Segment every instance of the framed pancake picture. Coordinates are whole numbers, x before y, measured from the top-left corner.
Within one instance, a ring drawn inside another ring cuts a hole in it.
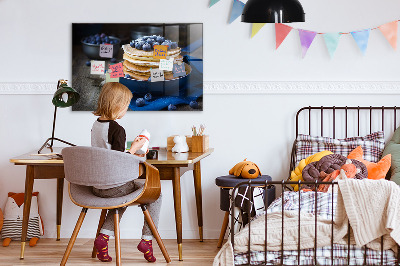
[[[140,23],[72,23],[72,87],[80,93],[80,101],[72,106],[72,111],[94,111],[97,107],[97,103],[102,86],[107,82],[118,82],[124,85],[132,92],[133,96],[128,110],[133,111],[203,111],[203,23],[176,23],[172,24]]]

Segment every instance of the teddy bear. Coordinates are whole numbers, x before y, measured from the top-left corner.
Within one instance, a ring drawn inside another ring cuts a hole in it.
[[[186,142],[186,137],[184,136],[176,135],[173,140],[175,144],[176,145],[172,148],[172,152],[176,152],[179,153],[184,152],[188,152],[189,150],[189,148]]]
[[[5,247],[9,246],[10,242],[13,240],[21,240],[22,226],[23,215],[24,201],[24,193],[17,193],[9,192],[6,204],[4,210],[4,215],[3,226],[1,230],[1,234],[3,241],[3,246]],[[29,243],[30,247],[35,246],[41,235],[43,235],[44,230],[43,225],[41,218],[39,214],[38,205],[38,200],[37,200],[39,192],[33,192],[32,195],[31,206],[28,225],[27,239],[30,239]]]
[[[244,161],[237,163],[229,172],[230,175],[234,175],[238,177],[240,176],[241,177],[250,179],[257,178],[261,173],[258,166],[254,163],[250,161],[247,161],[247,157]]]

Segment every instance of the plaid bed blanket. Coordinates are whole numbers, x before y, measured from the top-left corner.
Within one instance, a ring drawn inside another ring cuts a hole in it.
[[[332,260],[332,247],[328,246],[316,249],[316,253],[317,265],[382,265],[380,260],[383,259],[383,265],[395,265],[396,259],[394,252],[391,250],[384,250],[382,259],[381,252],[362,247],[358,247],[354,245],[350,245],[350,255],[349,257],[348,245],[333,244],[333,263]],[[266,214],[282,211],[282,203],[284,210],[292,210],[297,211],[300,207],[300,211],[315,214],[327,219],[332,219],[332,213],[335,214],[336,202],[336,194],[317,192],[317,196],[314,192],[284,192],[284,195],[276,199],[269,207]],[[299,257],[297,250],[287,251],[283,251],[283,265],[298,265],[298,259],[300,259],[300,265],[314,265],[314,249],[305,249],[300,251]],[[268,251],[266,252],[250,252],[250,265],[255,265],[260,264],[264,265],[281,265],[281,251]],[[235,254],[235,265],[248,265],[248,253]],[[253,218],[253,220],[265,214],[265,212]],[[265,263],[265,254],[267,258],[266,264]]]

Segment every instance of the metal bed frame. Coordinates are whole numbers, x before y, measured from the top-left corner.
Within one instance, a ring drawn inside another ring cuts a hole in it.
[[[349,113],[356,112],[357,118],[357,136],[360,136],[360,112],[369,112],[369,130],[372,134],[373,116],[376,112],[381,112],[381,130],[384,131],[385,127],[385,115],[386,111],[393,112],[393,130],[396,129],[397,112],[400,108],[396,107],[371,107],[373,106],[365,107],[338,107],[334,106],[330,107],[302,107],[296,114],[296,139],[299,134],[299,126],[300,114],[304,111],[308,111],[308,134],[311,135],[312,128],[311,123],[311,114],[313,110],[319,111],[320,119],[320,136],[324,136],[324,110],[330,110],[332,120],[333,138],[336,138],[336,112],[344,112],[344,121],[340,122],[344,123],[345,137],[348,137]],[[295,184],[300,186],[302,184],[311,185],[315,185],[314,191],[317,192],[318,186],[326,184],[332,185],[332,189],[338,184],[336,181],[328,182],[321,182],[317,181],[313,182],[291,181],[253,181],[251,180],[243,182],[235,186],[231,195],[235,195],[236,190],[240,187],[247,186],[263,188],[265,192],[266,198],[268,198],[268,187],[272,185],[281,186],[282,190],[282,195],[287,190],[291,190],[289,185]],[[272,265],[267,263],[267,234],[268,230],[267,207],[267,201],[265,201],[265,238],[264,261],[258,265]],[[231,224],[230,241],[234,249],[234,219],[235,215],[234,200],[232,196],[231,205]],[[332,230],[331,245],[331,254],[332,266],[334,261],[333,238],[333,230],[334,218],[333,214],[334,208],[334,193],[332,193],[332,217],[331,226]],[[307,265],[318,265],[316,253],[317,243],[317,215],[315,215],[315,231],[313,264]],[[251,220],[250,218],[248,223],[249,231],[249,241],[247,247],[247,265],[251,265],[251,251],[250,247],[251,239]],[[284,219],[282,215],[282,233],[280,255],[280,265],[284,265],[283,262],[284,258],[283,254],[284,248]],[[291,171],[296,168],[295,161],[296,156],[295,152],[296,140],[293,145],[291,156],[289,177]],[[347,238],[347,265],[350,265],[350,226],[349,224]],[[299,230],[298,236],[297,265],[305,265],[300,263],[300,256],[301,252],[300,245],[301,239]],[[380,265],[384,265],[383,256],[383,235],[381,238],[381,248]],[[395,265],[400,265],[400,246],[397,245],[398,251]],[[364,252],[364,261],[363,265],[367,265],[367,261],[366,246],[363,246]],[[317,201],[318,203],[317,193],[315,193],[315,213],[317,213]],[[298,225],[300,228],[300,203],[298,212],[299,216]],[[284,197],[282,197],[282,212],[284,212]],[[301,202],[301,193],[299,189],[299,202]],[[250,188],[250,199],[253,192]]]

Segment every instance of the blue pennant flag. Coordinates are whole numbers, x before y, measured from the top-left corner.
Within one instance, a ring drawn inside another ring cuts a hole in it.
[[[368,44],[369,37],[370,33],[370,29],[365,29],[367,30],[357,31],[351,32],[352,35],[357,44],[361,51],[363,55],[365,54]]]
[[[244,3],[238,0],[233,0],[233,4],[229,21],[229,23],[231,23],[239,17],[242,13],[243,9],[245,5]]]
[[[332,58],[337,48],[341,34],[339,33],[326,33],[324,34],[323,35],[324,39],[329,53],[331,57]]]
[[[210,0],[209,8],[210,7],[211,7],[215,4],[221,0]]]

